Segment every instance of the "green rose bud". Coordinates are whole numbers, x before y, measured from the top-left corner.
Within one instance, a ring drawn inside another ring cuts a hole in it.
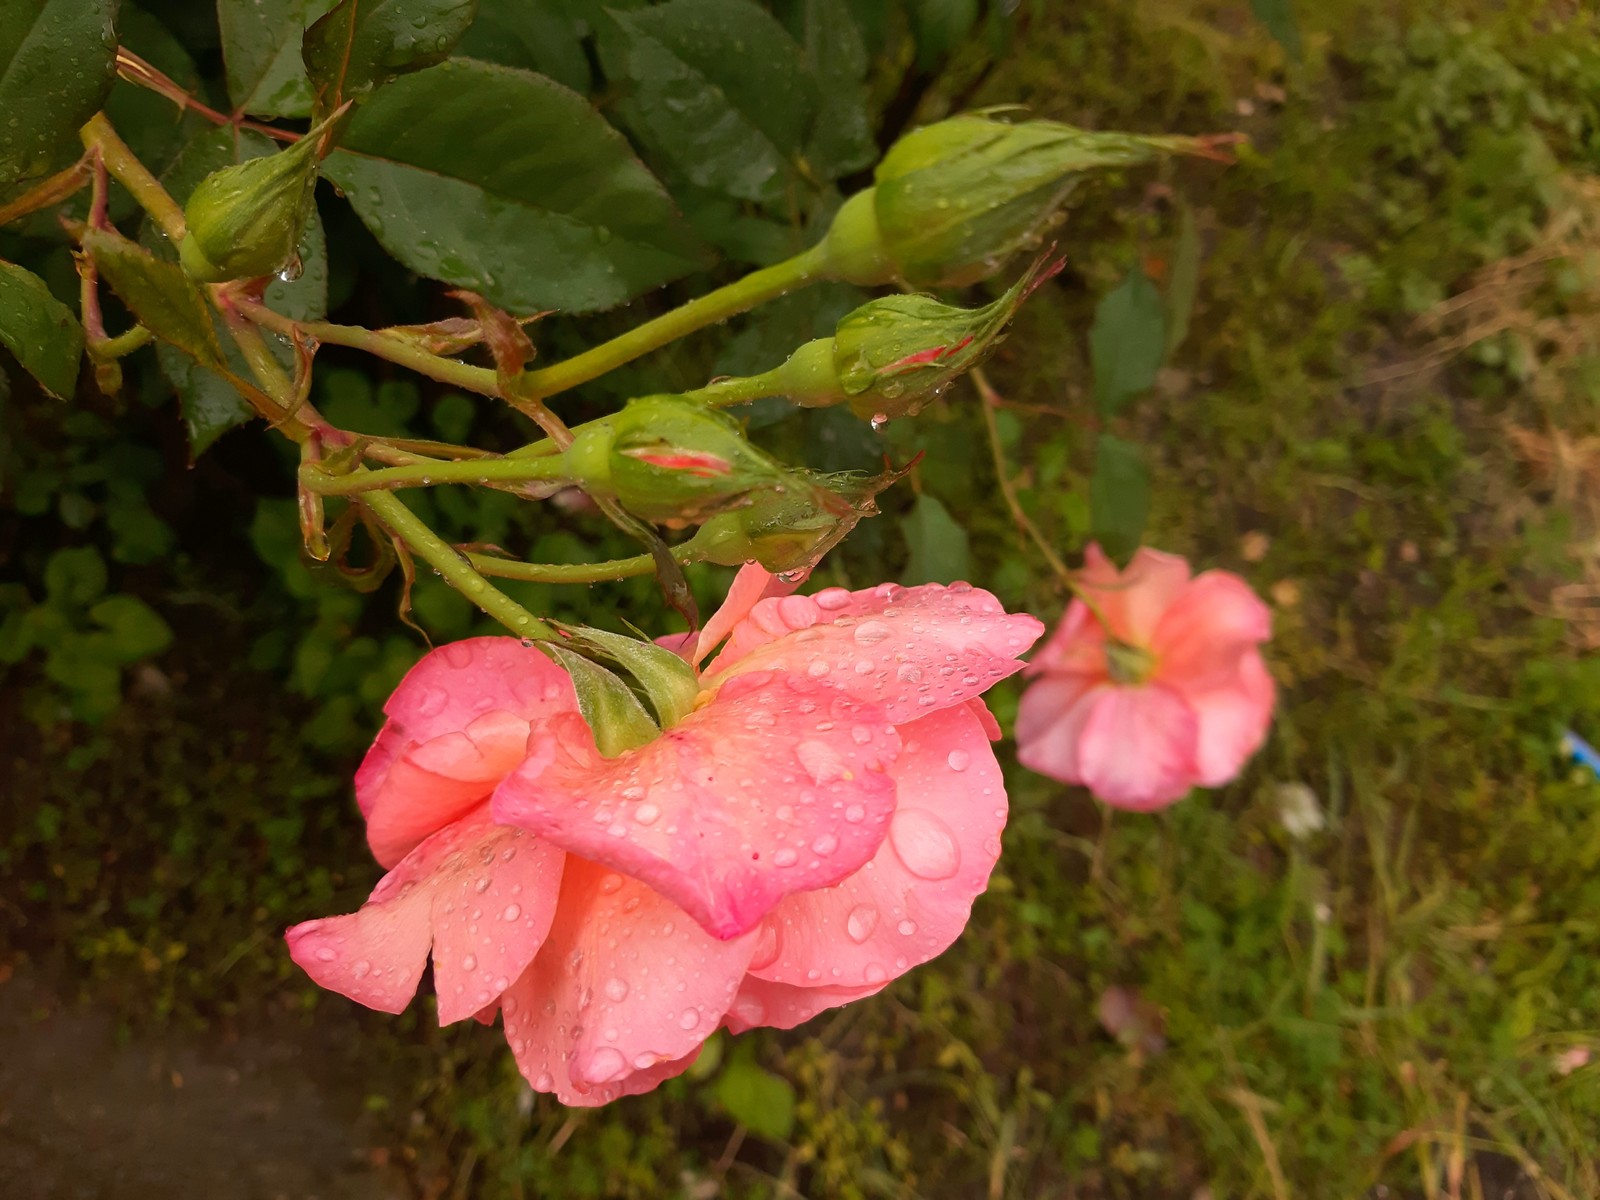
[[[697,524],[741,501],[750,492],[783,483],[789,471],[747,442],[735,421],[694,401],[665,394],[631,401],[621,412],[581,427],[563,457],[570,479],[592,494],[615,498],[626,510],[650,522],[672,526]]]
[[[281,151],[219,170],[201,180],[185,206],[187,233],[178,246],[182,267],[192,277],[205,283],[259,277],[278,271],[295,256],[311,207],[321,126]]]
[[[963,286],[994,274],[1012,254],[1034,241],[1091,172],[1141,164],[1169,154],[1190,154],[1221,159],[1232,137],[1149,136],[1082,130],[1059,122],[1036,120],[1011,124],[981,112],[957,116],[910,132],[896,142],[877,167],[874,188],[853,198],[842,207],[823,246],[836,277],[865,286],[897,281],[923,288]]]
[[[828,476],[797,471],[783,484],[750,495],[744,505],[718,515],[705,523],[692,541],[696,559],[734,567],[753,560],[777,575],[810,569],[864,517],[876,514],[875,495],[905,474],[897,471],[870,478],[852,474]]]
[[[916,413],[962,374],[981,364],[998,347],[1022,302],[1062,264],[1040,261],[1000,298],[978,309],[965,309],[943,303],[928,295],[894,295],[876,299],[854,310],[838,323],[834,337],[808,342],[770,375],[771,386],[801,406],[812,407],[848,402],[856,415],[879,422]]]

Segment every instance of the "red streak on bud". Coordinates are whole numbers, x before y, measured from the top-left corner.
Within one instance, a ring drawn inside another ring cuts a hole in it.
[[[732,474],[732,464],[727,460],[711,453],[682,450],[661,450],[637,448],[620,451],[621,453],[653,466],[668,470],[683,471],[700,478],[713,478]]]
[[[973,335],[969,335],[954,345],[935,347],[909,355],[885,366],[879,373],[885,375],[898,374],[927,364],[941,362],[958,353],[973,341]]]

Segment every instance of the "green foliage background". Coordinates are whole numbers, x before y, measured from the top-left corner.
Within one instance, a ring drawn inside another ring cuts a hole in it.
[[[523,1090],[495,1031],[353,1016],[293,971],[277,937],[288,922],[357,905],[378,873],[364,858],[347,780],[392,685],[425,646],[395,618],[392,595],[340,590],[300,560],[288,454],[191,386],[182,419],[152,351],[128,359],[123,394],[50,400],[10,364],[0,425],[0,770],[0,921],[4,952],[121,1011],[130,1028],[292,1019],[349,1035],[352,1065],[420,1194],[492,1196],[1188,1197],[1453,1195],[1600,1196],[1600,1067],[1559,1074],[1556,1055],[1600,1043],[1600,783],[1560,759],[1561,727],[1600,738],[1600,664],[1549,611],[1550,589],[1574,578],[1590,480],[1559,486],[1517,453],[1510,425],[1577,439],[1596,433],[1600,362],[1584,340],[1600,281],[1579,185],[1600,169],[1600,29],[1579,5],[1367,2],[1254,6],[1217,0],[994,4],[940,0],[785,0],[769,6],[812,72],[749,105],[732,146],[688,142],[668,99],[750,93],[642,3],[612,4],[614,28],[583,40],[568,2],[484,4],[462,47],[589,92],[656,172],[718,264],[640,303],[647,311],[802,246],[885,137],[959,107],[1013,103],[1094,128],[1249,132],[1238,166],[1174,165],[1087,193],[1059,235],[1070,269],[1026,308],[991,376],[1009,402],[999,428],[1026,509],[1067,554],[1091,533],[1143,525],[1095,464],[1149,475],[1148,540],[1244,574],[1275,602],[1282,713],[1273,740],[1240,782],[1154,817],[1109,816],[1084,795],[1007,767],[1014,807],[999,872],[959,944],[879,997],[789,1032],[744,1038],[653,1095],[576,1117]],[[971,388],[961,385],[926,413],[875,434],[845,414],[754,413],[755,436],[816,468],[872,467],[883,450],[924,462],[819,573],[819,584],[965,576],[1052,620],[1064,600],[1001,506]],[[698,336],[560,401],[574,420],[631,396],[768,365],[861,299],[825,286]],[[379,364],[328,351],[316,403],[335,424],[514,445],[515,419]],[[130,45],[216,106],[265,87],[278,113],[305,114],[310,94],[270,55],[223,70],[224,26],[203,6],[154,0],[119,17]],[[528,544],[541,561],[583,561],[632,552],[599,522],[479,493],[433,491],[418,508],[449,539]],[[325,192],[328,308],[355,321],[425,320],[448,311]],[[1425,316],[1489,265],[1549,246],[1553,226],[1580,222],[1505,320],[1442,360]],[[151,164],[172,172],[205,123],[119,81],[106,109]],[[657,632],[660,599],[649,581],[518,593],[534,611],[614,627],[623,616]],[[0,255],[35,270],[70,308],[77,284],[59,231],[40,219],[0,231]],[[1179,320],[1188,330],[1158,377],[1106,381],[1093,365],[1123,338],[1169,343]],[[626,328],[637,310],[548,319],[535,330],[546,362]],[[1147,273],[1177,292],[1190,238],[1199,272],[1194,306],[1153,332],[1138,301]],[[419,581],[418,620],[438,640],[478,629],[476,613],[438,581]],[[1327,828],[1299,841],[1278,820],[1276,784],[1308,783],[1326,810]],[[1134,996],[1134,1021],[1100,1023],[1108,988]],[[1106,295],[1131,314],[1115,332],[1095,311]],[[843,47],[805,40],[806,29],[857,35]],[[188,433],[218,440],[191,465]],[[728,0],[676,0],[716,18]],[[1008,725],[1018,688],[994,697]],[[720,579],[692,579],[708,605]]]

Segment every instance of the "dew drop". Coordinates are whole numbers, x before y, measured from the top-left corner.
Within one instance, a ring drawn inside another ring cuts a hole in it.
[[[682,1030],[692,1030],[700,1023],[701,1017],[698,1009],[690,1008],[684,1010],[680,1016],[678,1023]]]
[[[956,749],[950,752],[947,757],[947,764],[952,771],[958,772],[965,771],[970,764],[971,756],[966,750]]]
[[[657,821],[661,815],[661,809],[653,803],[645,803],[639,805],[634,812],[634,818],[639,824],[648,826]]]
[[[521,915],[521,907],[514,903],[507,906],[502,914],[502,918],[507,922],[516,921]]]
[[[480,894],[486,892],[491,882],[488,876],[482,876],[475,881],[474,886],[475,891]]]
[[[534,1090],[547,1093],[554,1091],[554,1081],[552,1076],[548,1071],[539,1073],[533,1084]]]
[[[469,972],[474,971],[478,963],[474,955],[468,954],[462,961],[462,969]]]
[[[862,805],[856,804],[852,804],[846,808],[844,815],[844,819],[851,824],[858,824],[865,818],[865,809]]]
[[[813,602],[820,608],[827,611],[838,611],[848,606],[852,600],[849,592],[842,588],[829,588],[821,591],[812,596]]]
[[[819,658],[812,661],[807,668],[807,675],[813,678],[820,678],[828,674],[831,669],[830,664],[824,660]]]
[[[842,778],[847,772],[847,768],[841,756],[827,743],[815,740],[800,742],[795,752],[800,764],[818,784],[826,784]]]
[[[887,977],[885,969],[878,963],[869,963],[864,970],[864,978],[868,984],[883,982]]]
[[[818,855],[825,857],[832,854],[839,847],[839,838],[831,833],[825,833],[818,836],[812,843],[812,851]]]
[[[622,1002],[627,996],[630,989],[626,981],[614,977],[606,982],[603,988],[604,993],[611,1002]]]
[[[613,873],[605,876],[600,883],[599,888],[602,894],[613,894],[622,888],[623,881],[621,876]]]
[[[857,643],[864,646],[870,646],[878,644],[892,635],[892,629],[882,621],[869,620],[856,627],[853,636]]]
[[[326,962],[331,962],[337,957],[336,953],[332,948],[324,946],[316,951],[316,957],[319,961]]]
[[[369,961],[365,960],[358,960],[352,967],[352,971],[355,977],[359,979],[367,976],[371,971],[371,965]]]
[[[798,855],[792,848],[784,847],[775,852],[773,856],[773,863],[780,868],[794,866],[798,859]]]
[[[868,903],[854,907],[847,916],[846,931],[851,940],[859,944],[867,940],[875,930],[879,919],[878,910]]]
[[[900,934],[908,937],[914,935],[917,931],[917,925],[909,919],[905,919],[898,922],[897,929]]]
[[[918,877],[929,880],[942,880],[954,875],[960,866],[960,849],[951,830],[941,818],[924,809],[903,808],[896,811],[890,827],[889,840],[894,851],[909,872]]]
[[[596,1050],[589,1060],[585,1073],[592,1082],[605,1083],[614,1080],[628,1069],[626,1060],[620,1051],[613,1047],[605,1046]]]

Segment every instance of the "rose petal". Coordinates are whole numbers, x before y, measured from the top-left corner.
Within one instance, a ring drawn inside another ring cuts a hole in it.
[[[1022,668],[1019,658],[1043,632],[1043,625],[1028,614],[1007,614],[994,596],[965,584],[929,584],[909,589],[887,584],[868,591],[825,590],[813,596],[761,600],[733,630],[723,651],[703,674],[709,686],[746,671],[777,668],[825,681],[861,699],[884,705],[892,723],[900,725],[943,708],[963,703]]]
[[[755,944],[755,934],[725,941],[710,936],[675,905],[645,885],[578,858],[569,858],[558,909],[543,951],[502,1000],[506,1034],[522,1074],[536,1091],[553,1092],[565,1104],[598,1105],[622,1095],[645,1091],[686,1068],[733,1001]]]
[[[532,759],[501,784],[492,802],[497,820],[527,828],[565,849],[640,879],[681,906],[714,935],[729,938],[750,929],[782,896],[835,883],[867,861],[882,842],[895,801],[894,783],[886,771],[899,751],[899,739],[880,711],[826,686],[779,672],[754,672],[724,684],[715,699],[640,749],[606,760],[574,730],[548,726],[544,738],[554,748],[549,766]]]
[[[1103,801],[1115,807],[1144,811],[1163,807],[1183,797],[1197,780],[1196,758],[1198,721],[1193,710],[1179,696],[1158,684],[1135,687],[1102,687],[1084,699],[1088,710],[1078,738],[1078,764],[1084,783]]]
[[[753,606],[762,599],[788,596],[799,586],[799,582],[780,579],[755,562],[749,562],[739,569],[724,601],[689,646],[688,661],[697,666],[723,640],[736,625],[746,617]]]
[[[1261,745],[1271,724],[1276,689],[1259,653],[1251,650],[1240,660],[1232,686],[1203,691],[1187,691],[1183,697],[1198,717],[1197,750],[1198,783],[1213,788],[1234,778],[1245,762]]]
[[[356,775],[357,801],[368,820],[368,842],[381,865],[393,866],[427,836],[452,822],[487,796],[497,782],[523,759],[530,721],[557,713],[576,711],[576,699],[568,676],[537,650],[513,638],[487,637],[454,642],[425,656],[406,676],[385,706],[390,717]]]
[[[747,976],[724,1020],[728,1030],[737,1035],[759,1026],[787,1029],[797,1026],[822,1012],[875,994],[887,986],[887,982],[859,988],[829,986],[801,987],[759,979]]]
[[[1271,636],[1271,612],[1238,575],[1211,570],[1195,578],[1161,618],[1149,645],[1157,660],[1157,679],[1182,693],[1234,686],[1242,659]]]
[[[943,952],[965,928],[974,899],[984,891],[1000,851],[1000,834],[1006,819],[1006,796],[1000,770],[981,723],[965,706],[947,709],[900,728],[904,749],[891,770],[900,800],[884,843],[870,862],[836,886],[789,896],[776,906],[763,924],[751,976],[797,986],[876,987]]]
[[[1082,727],[1091,707],[1083,702],[1090,694],[1108,685],[1074,674],[1060,675],[1048,674],[1030,684],[1020,699],[1015,727],[1018,761],[1028,769],[1067,783],[1082,783],[1081,769],[1078,764],[1078,753]]]
[[[1078,577],[1079,588],[1086,593],[1113,636],[1126,643],[1142,647],[1148,646],[1161,617],[1182,593],[1190,578],[1189,564],[1182,557],[1143,547],[1137,550],[1126,568],[1119,571],[1095,543],[1086,548],[1084,566]]]
[[[1074,599],[1041,650],[1026,667],[1026,674],[1079,675],[1092,684],[1108,678],[1108,668],[1105,650],[1107,635],[1105,628],[1082,600]]]
[[[967,702],[966,707],[979,721],[989,741],[997,742],[1003,739],[1003,731],[998,721],[989,710],[984,700],[980,697]]]
[[[485,807],[428,838],[382,879],[357,913],[301,923],[285,934],[292,958],[320,985],[380,1011],[401,1012],[413,997],[432,946],[441,1025],[464,1019],[489,1004],[514,981],[542,945],[556,904],[564,854],[520,830],[492,824]]]

